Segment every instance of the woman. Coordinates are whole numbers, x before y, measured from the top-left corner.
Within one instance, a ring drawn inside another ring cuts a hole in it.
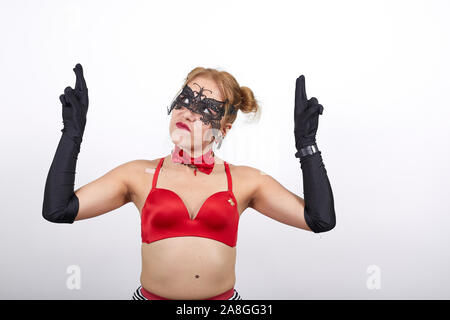
[[[197,67],[189,73],[181,91],[168,109],[168,114],[172,113],[169,128],[174,147],[170,154],[154,160],[137,160],[124,163],[101,177],[74,191],[75,167],[82,140],[88,107],[88,92],[81,65],[77,64],[74,70],[76,77],[75,88],[67,87],[60,97],[63,107],[63,133],[47,177],[43,207],[43,217],[51,222],[68,223],[101,215],[133,201],[141,215],[142,263],[141,284],[133,295],[133,299],[150,300],[166,299],[183,300],[211,299],[220,300],[242,299],[234,287],[237,233],[240,214],[248,207],[285,224],[317,233],[331,230],[336,225],[332,191],[320,153],[315,142],[319,114],[324,110],[315,98],[306,99],[304,76],[297,78],[295,98],[295,142],[302,169],[305,200],[286,189],[273,178],[251,167],[232,165],[214,155],[213,144],[220,144],[231,128],[239,110],[246,113],[259,111],[251,89],[239,85],[230,73]]]

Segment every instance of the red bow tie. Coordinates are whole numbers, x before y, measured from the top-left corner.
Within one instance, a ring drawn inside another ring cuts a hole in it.
[[[209,175],[212,171],[214,167],[214,155],[211,149],[206,153],[198,157],[192,157],[188,154],[182,149],[176,145],[172,152],[171,157],[173,162],[191,165],[193,165],[197,168],[193,171],[196,176],[196,171],[197,169],[202,172]]]

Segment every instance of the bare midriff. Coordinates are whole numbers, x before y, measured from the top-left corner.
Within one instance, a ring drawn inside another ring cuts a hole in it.
[[[141,284],[147,291],[166,298],[178,300],[185,299],[191,300],[204,299],[218,295],[234,287],[236,279],[235,275],[236,247],[231,247],[216,240],[200,237],[184,236],[162,239],[149,244],[141,243],[142,261]]]

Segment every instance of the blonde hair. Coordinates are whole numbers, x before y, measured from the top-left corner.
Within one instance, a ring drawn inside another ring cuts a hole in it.
[[[189,72],[182,86],[183,87],[192,80],[201,76],[214,80],[217,84],[221,93],[224,98],[224,101],[228,100],[228,102],[225,106],[225,110],[224,123],[228,122],[233,123],[237,116],[237,112],[233,114],[228,114],[231,104],[238,110],[246,114],[251,113],[255,113],[255,118],[259,118],[261,114],[261,108],[251,89],[245,86],[241,86],[231,74],[225,71],[221,71],[212,68],[196,67]]]

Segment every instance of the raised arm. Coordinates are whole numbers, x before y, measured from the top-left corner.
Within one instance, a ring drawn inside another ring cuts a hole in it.
[[[304,216],[306,222],[312,231],[316,233],[325,232],[334,228],[336,224],[333,195],[332,190],[322,158],[321,153],[317,148],[316,139],[316,134],[318,126],[319,115],[323,113],[323,106],[319,104],[316,98],[307,99],[305,87],[305,79],[302,74],[296,81],[294,120],[294,126],[295,142],[297,151],[295,157],[299,158],[303,175],[303,187],[305,203]]]
[[[132,175],[134,161],[130,161],[116,167],[97,179],[83,186],[75,191],[75,194],[79,200],[79,211],[74,221],[91,218],[114,210],[126,204],[131,201],[130,194],[131,179]]]
[[[304,76],[300,76],[296,81],[295,110],[294,114],[295,122],[295,137],[297,152],[294,156],[300,159],[303,176],[303,185],[304,199],[298,196],[285,188],[272,177],[254,169],[253,175],[256,187],[249,206],[269,217],[286,224],[317,233],[329,231],[335,227],[336,223],[333,194],[321,154],[317,147],[315,137],[318,125],[318,116],[323,113],[323,108],[315,97],[307,100],[306,96]]]
[[[291,226],[311,231],[305,221],[304,212],[305,203],[303,199],[294,193],[288,190],[272,177],[253,168],[253,177],[252,181],[255,181],[256,185],[255,191],[249,205],[252,208],[272,219]]]
[[[74,180],[75,164],[71,169],[69,164],[64,170],[64,161],[57,156],[64,157],[64,153],[60,150],[56,154],[47,179],[43,211],[43,215],[46,220],[57,223],[73,223],[73,221],[81,220],[91,218],[114,210],[130,202],[131,180],[135,170],[135,161],[131,161],[118,166],[97,179],[79,188],[74,193]],[[71,140],[66,142],[67,145],[71,146]],[[66,137],[61,137],[63,145]]]
[[[78,63],[73,70],[76,75],[76,79],[75,88],[66,87],[60,98],[62,105],[62,113],[64,125],[62,132],[63,132],[47,176],[44,193],[44,198],[42,212],[43,217],[50,222],[61,223],[73,223],[78,212],[79,208],[79,200],[74,191],[74,185],[76,164],[82,141],[85,127],[89,101],[88,98],[88,91],[84,77],[82,66]]]
[[[113,210],[122,206],[130,201],[130,180],[133,173],[135,161],[130,161],[111,170],[99,178],[74,191],[74,187],[76,164],[82,141],[86,122],[89,101],[88,92],[81,65],[77,64],[73,70],[77,76],[74,90],[70,87],[65,88],[64,94],[59,97],[62,105],[64,127],[61,131],[63,132],[46,179],[42,212],[43,217],[50,222],[61,223],[71,223],[75,221],[94,217]]]

